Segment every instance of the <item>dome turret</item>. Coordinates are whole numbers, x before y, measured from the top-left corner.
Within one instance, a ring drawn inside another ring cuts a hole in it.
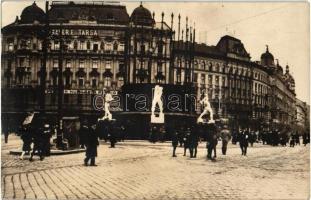
[[[23,23],[33,23],[34,21],[43,22],[44,22],[45,18],[45,13],[42,9],[37,6],[35,2],[32,5],[27,7],[22,11],[21,18],[20,22]]]
[[[265,66],[269,66],[274,65],[274,57],[269,51],[268,45],[266,45],[266,52],[261,55],[261,64]]]
[[[154,24],[155,22],[153,18],[152,17],[151,12],[147,9],[141,4],[139,7],[135,8],[130,18],[130,19],[134,24],[141,25],[150,26]]]

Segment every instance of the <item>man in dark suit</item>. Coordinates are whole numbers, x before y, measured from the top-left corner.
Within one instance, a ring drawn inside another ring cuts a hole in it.
[[[190,157],[192,158],[196,158],[197,153],[197,149],[199,140],[199,127],[197,126],[192,126],[191,130],[190,141]]]
[[[186,156],[186,152],[189,147],[190,153],[191,155],[190,142],[190,138],[191,132],[190,128],[187,128],[185,132],[183,141],[184,145],[184,155],[182,156]]]
[[[207,138],[207,145],[206,143],[207,153],[207,159],[215,160],[216,156],[216,147],[218,143],[217,138],[217,128],[215,124],[213,122],[212,124],[208,124],[204,125],[206,127],[204,128],[207,135],[206,140]],[[214,149],[214,155],[212,158],[212,153]]]
[[[176,129],[174,130],[172,130],[172,141],[173,153],[172,157],[177,157],[176,154],[176,149],[178,145],[178,133]]]
[[[242,155],[246,156],[247,152],[247,150],[249,139],[249,135],[247,130],[245,129],[241,131],[239,135],[239,142],[242,153]]]
[[[89,127],[88,126],[88,130],[87,137],[88,135],[85,145],[86,143],[86,157],[84,160],[84,165],[87,166],[90,159],[90,166],[96,166],[95,161],[95,157],[97,157],[97,146],[99,145],[98,136],[95,131],[96,127],[94,124],[93,126]]]
[[[220,133],[221,134],[222,142],[222,154],[225,155],[226,155],[227,149],[227,145],[231,138],[231,134],[226,124],[225,126],[224,124],[223,128]]]

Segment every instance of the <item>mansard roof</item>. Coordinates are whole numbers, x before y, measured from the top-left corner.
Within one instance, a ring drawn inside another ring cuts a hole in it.
[[[128,24],[129,20],[129,16],[125,6],[114,4],[104,4],[104,2],[100,3],[92,2],[87,3],[71,2],[64,2],[60,3],[53,3],[50,8],[49,13],[50,22],[57,22],[61,19],[68,22],[74,20],[78,20],[97,21],[97,23],[125,24]]]

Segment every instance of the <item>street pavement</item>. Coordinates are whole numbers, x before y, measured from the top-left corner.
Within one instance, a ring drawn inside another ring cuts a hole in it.
[[[259,144],[249,147],[247,156],[241,156],[239,146],[230,144],[226,157],[221,154],[221,143],[217,147],[217,158],[215,162],[206,159],[205,142],[200,143],[197,158],[191,159],[183,156],[183,149],[178,147],[176,158],[171,157],[172,151],[170,142],[152,144],[146,141],[128,141],[117,143],[115,148],[109,148],[109,144],[102,142],[98,149],[98,156],[96,161],[97,167],[83,166],[84,153],[46,157],[42,162],[36,156],[34,162],[30,162],[26,159],[20,161],[17,155],[9,155],[9,151],[21,147],[21,140],[17,137],[11,136],[8,144],[4,144],[2,139],[2,154],[1,194],[4,199],[140,199],[266,199],[309,199],[309,180],[310,176],[309,169],[309,145],[305,146],[301,145],[293,148],[287,147],[275,147]]]

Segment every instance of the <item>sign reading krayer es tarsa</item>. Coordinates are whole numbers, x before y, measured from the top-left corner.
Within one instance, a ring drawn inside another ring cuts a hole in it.
[[[113,35],[115,34],[114,31],[109,30],[105,30],[89,29],[73,29],[66,28],[62,29],[51,29],[50,34],[50,35],[55,36],[61,35],[66,36],[100,36],[109,35]]]
[[[52,29],[50,33],[52,35],[60,35],[61,32],[61,35],[66,36],[97,36],[98,34],[98,30],[90,29]]]

